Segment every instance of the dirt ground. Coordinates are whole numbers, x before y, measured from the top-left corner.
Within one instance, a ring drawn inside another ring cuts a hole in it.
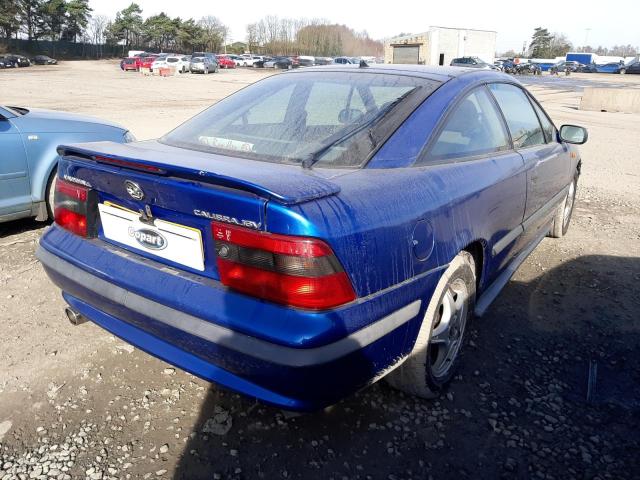
[[[519,270],[483,319],[474,320],[460,371],[446,395],[435,401],[418,400],[397,392],[381,381],[323,412],[296,417],[229,392],[194,377],[125,344],[91,323],[72,328],[63,315],[64,302],[34,257],[35,245],[45,226],[30,220],[0,224],[0,478],[274,478],[331,479],[480,478],[601,479],[640,478],[640,197],[640,115],[578,111],[581,88],[594,82],[639,88],[640,76],[586,74],[540,82],[523,79],[558,124],[575,123],[589,128],[590,141],[582,147],[583,168],[571,230],[562,240],[545,239]],[[98,116],[123,123],[140,139],[157,137],[214,102],[264,76],[265,72],[247,69],[206,76],[148,77],[119,71],[115,62],[66,62],[59,66],[0,71],[0,104],[65,110]],[[594,395],[587,401],[588,370],[596,371]]]

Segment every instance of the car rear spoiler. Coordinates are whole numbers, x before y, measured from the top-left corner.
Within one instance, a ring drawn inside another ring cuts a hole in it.
[[[299,204],[339,193],[341,187],[318,174],[296,165],[288,165],[196,152],[168,147],[169,152],[154,148],[142,148],[146,142],[139,144],[121,144],[113,142],[96,142],[96,143],[77,145],[62,145],[58,147],[58,154],[63,158],[74,161],[91,162],[152,174],[180,178],[245,191],[288,206]],[[174,164],[178,151],[184,166]]]

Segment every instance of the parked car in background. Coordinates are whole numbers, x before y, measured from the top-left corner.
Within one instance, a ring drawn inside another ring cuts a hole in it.
[[[33,58],[33,63],[37,65],[55,65],[58,63],[56,59],[50,57],[45,55],[38,55]]]
[[[31,66],[31,64],[30,60],[26,57],[22,55],[10,54],[4,56],[7,58],[15,62],[15,64],[19,67],[27,67]]]
[[[138,71],[139,69],[138,65],[138,61],[136,58],[130,57],[131,58],[126,58],[122,59],[121,64],[121,69],[124,71]]]
[[[620,63],[616,73],[623,74],[636,74],[640,73],[640,61],[636,59],[636,60],[629,63],[628,64]]]
[[[140,59],[138,62],[139,68],[141,69],[143,68],[151,70],[154,62],[160,56],[156,54],[153,54],[145,57],[140,57]]]
[[[160,54],[160,55],[156,57],[151,65],[151,71],[153,72],[157,72],[160,68],[164,68],[167,67],[167,61],[166,61],[169,54]]]
[[[501,70],[494,65],[489,64],[477,57],[458,57],[460,58],[455,58],[450,62],[450,66],[476,68],[488,70]]]
[[[559,61],[552,66],[549,71],[556,74],[560,72],[565,73],[567,72],[571,73],[579,71],[582,66],[576,61]]]
[[[236,62],[227,55],[221,54],[220,55],[216,55],[216,59],[220,68],[225,69],[232,69],[236,68]]]
[[[192,55],[189,69],[191,73],[204,73],[202,74],[217,73],[219,65],[217,61],[207,56],[201,56],[201,57]]]
[[[145,59],[149,57],[155,57],[156,55],[157,54],[146,53],[148,52],[144,52],[134,55],[133,57],[136,61],[136,65],[138,69],[142,68],[142,65]],[[150,68],[150,65],[149,67],[146,68]]]
[[[283,56],[277,56],[265,62],[264,65],[265,68],[288,69],[294,68],[295,64],[293,59],[289,57]]]
[[[236,67],[242,66],[243,64],[243,59],[241,56],[233,54],[225,54],[225,56],[232,60],[235,64]]]
[[[261,56],[260,59],[254,61],[253,67],[256,68],[265,68],[265,63],[266,63],[272,60],[272,57],[266,56]]]
[[[209,57],[210,59],[214,59],[216,58],[216,54],[211,52],[193,52],[192,55],[192,57]]]
[[[288,410],[313,410],[329,405],[389,373],[389,383],[406,392],[431,399],[444,391],[456,372],[473,313],[482,314],[521,264],[545,236],[562,237],[569,228],[580,169],[580,153],[574,145],[586,142],[587,130],[567,124],[557,129],[542,107],[525,88],[508,75],[480,70],[443,73],[439,67],[387,65],[362,68],[305,69],[265,78],[225,98],[160,139],[123,145],[106,142],[61,146],[55,224],[41,236],[37,255],[50,277],[62,290],[71,318],[86,318],[139,348],[203,378]]]
[[[242,54],[241,56],[240,54],[241,62],[241,66],[248,67],[252,67],[254,66],[254,62],[260,60],[261,58],[262,57],[252,55],[250,54]]]
[[[611,62],[604,64],[596,64],[596,68],[598,73],[611,73],[618,74],[623,73],[623,74],[627,73],[627,65],[622,61],[617,61],[615,62]]]
[[[332,63],[345,65],[346,64],[359,64],[360,60],[354,57],[346,57],[342,56],[344,57],[337,57],[332,61],[334,62]]]
[[[597,67],[595,63],[590,63],[592,64],[580,64],[577,71],[581,73],[597,73]]]
[[[334,61],[332,57],[315,57],[315,64],[318,65],[329,65],[334,63]]]
[[[0,222],[26,217],[33,217],[43,221],[53,216],[53,197],[58,159],[57,147],[62,143],[75,143],[95,141],[108,141],[118,143],[130,141],[134,138],[125,128],[110,122],[90,117],[55,111],[17,107],[0,106],[0,188]]]
[[[179,73],[187,73],[190,69],[190,56],[182,55],[170,55],[166,57],[165,64],[168,67],[175,69]]]
[[[10,56],[4,56],[0,55],[0,60],[2,63],[2,68],[18,68],[18,63],[16,59]]]
[[[297,57],[299,65],[299,66],[303,67],[314,66],[316,63],[316,58],[312,56],[299,56]]]

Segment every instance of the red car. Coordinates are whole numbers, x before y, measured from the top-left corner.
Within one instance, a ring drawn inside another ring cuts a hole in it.
[[[136,59],[136,65],[139,70],[142,65],[143,60],[144,61],[146,57],[150,56],[151,54],[144,53],[142,54],[138,54],[133,57]]]
[[[220,68],[236,68],[236,65],[234,61],[230,57],[223,55],[216,55],[216,58]]]
[[[151,56],[142,57],[138,57],[139,59],[139,68],[148,68],[150,69],[152,65],[155,60],[159,55],[149,55]]]
[[[123,59],[122,64],[122,70],[127,71],[136,71],[140,68],[137,65],[137,58],[131,57]]]

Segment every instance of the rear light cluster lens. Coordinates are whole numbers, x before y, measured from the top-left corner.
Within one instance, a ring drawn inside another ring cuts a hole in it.
[[[260,232],[213,221],[212,227],[217,257],[217,264],[221,280],[223,284],[247,294],[279,303],[301,308],[316,310],[329,309],[346,303],[355,299],[355,294],[349,279],[329,246],[320,240],[303,237],[289,236]]]
[[[54,218],[56,223],[63,228],[77,235],[84,237],[93,236],[95,223],[95,193],[87,187],[81,186],[57,178],[55,185],[54,208]]]

